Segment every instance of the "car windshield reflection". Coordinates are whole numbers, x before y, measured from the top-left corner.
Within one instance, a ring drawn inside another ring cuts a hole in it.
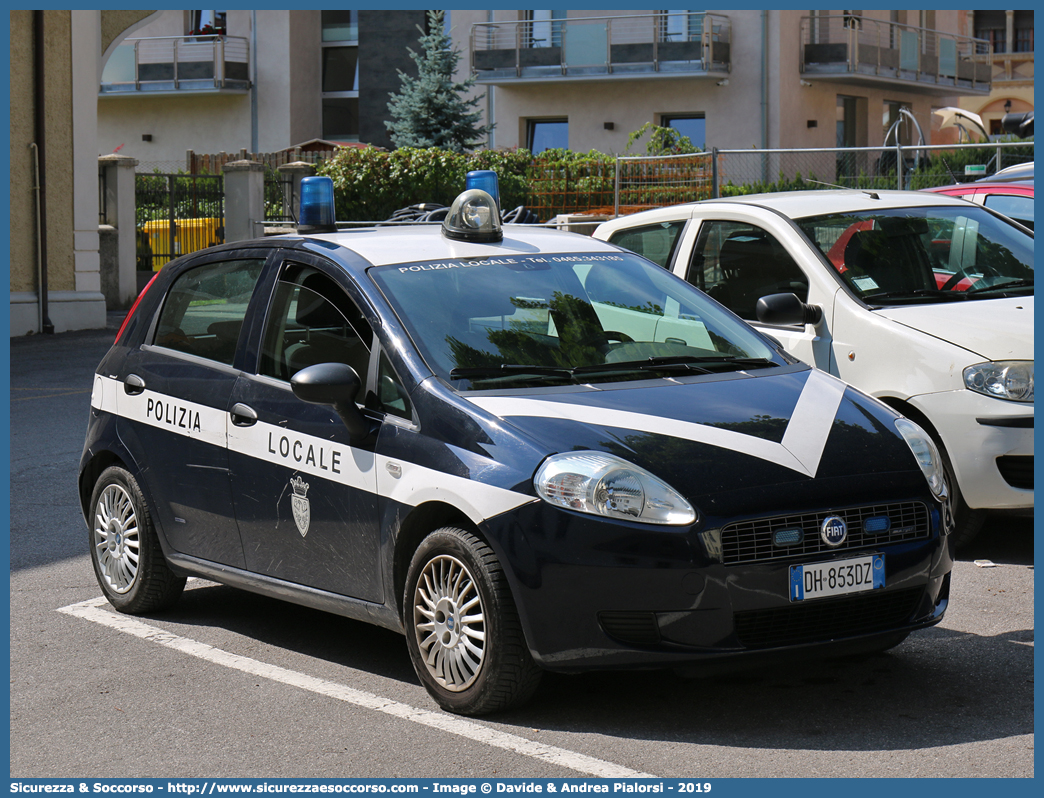
[[[854,294],[871,304],[897,304],[969,300],[1008,294],[1024,295],[1033,293],[1033,236],[979,208],[940,207],[888,209],[813,217],[796,220],[802,230],[828,260]]]
[[[629,380],[769,367],[786,362],[759,335],[701,293],[647,261],[629,253],[582,253],[436,262],[378,267],[370,271],[432,370],[461,389]]]

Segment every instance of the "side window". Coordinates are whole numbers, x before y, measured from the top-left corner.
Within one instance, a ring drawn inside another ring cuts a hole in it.
[[[668,267],[685,223],[684,221],[675,221],[646,226],[618,232],[610,237],[609,242],[643,256],[663,267]]]
[[[232,364],[250,298],[264,263],[261,258],[209,263],[187,271],[176,279],[165,299],[153,340],[155,345],[199,356],[228,365]]]
[[[344,363],[353,367],[362,381],[357,403],[364,394],[369,365],[372,331],[368,323],[341,287],[325,274],[311,266],[291,263],[285,266],[278,282],[264,331],[259,369],[260,374],[287,381],[298,371],[308,366],[328,362]]]
[[[412,404],[404,387],[392,368],[383,351],[380,356],[378,368],[377,401],[376,409],[382,412],[401,417],[408,420],[412,420]]]
[[[703,223],[687,273],[687,280],[745,320],[756,321],[755,308],[759,297],[776,293],[794,293],[804,302],[808,297],[808,280],[793,259],[775,237],[759,227],[739,222],[709,221]]]
[[[992,209],[1017,221],[1032,229],[1034,225],[1034,198],[1025,196],[1005,195],[997,194],[995,195],[987,195],[984,200],[985,206]]]

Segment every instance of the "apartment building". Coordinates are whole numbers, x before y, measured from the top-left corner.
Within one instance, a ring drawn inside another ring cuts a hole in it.
[[[773,10],[549,10],[455,10],[447,12],[447,27],[462,55],[458,80],[473,74],[479,81],[474,94],[484,93],[485,123],[495,123],[489,146],[563,147],[623,154],[630,134],[648,122],[676,128],[698,145],[734,148],[878,146],[903,108],[913,114],[925,136],[931,136],[933,108],[985,99],[1007,63],[993,64],[989,41],[974,37],[990,20],[976,27],[974,12],[937,10],[799,11]],[[388,96],[399,88],[398,70],[415,70],[406,48],[416,48],[425,11],[240,10],[223,12],[167,11],[122,44],[105,65],[99,97],[99,144],[146,162],[183,162],[185,151],[272,151],[317,138],[392,146],[385,127]],[[916,135],[906,125],[900,134],[907,140]]]
[[[697,145],[722,148],[775,148],[879,145],[902,108],[911,111],[927,138],[931,130],[933,108],[956,104],[958,97],[988,97],[994,72],[987,43],[962,33],[967,12],[938,10],[803,11],[730,9],[699,11],[596,10],[454,11],[454,34],[482,88],[488,91],[487,120],[495,122],[494,146],[527,146],[538,151],[546,146],[624,153],[629,134],[648,122],[679,129]]]
[[[347,10],[230,10],[226,11],[166,11],[122,42],[106,63],[99,89],[98,120],[100,150],[133,156],[145,165],[184,164],[187,148],[199,153],[276,151],[315,139],[392,146],[386,127],[388,95],[401,87],[398,71],[417,74],[407,48],[418,49],[417,41],[427,21],[424,10],[369,11]]]
[[[991,90],[987,96],[975,95],[960,98],[960,107],[978,114],[991,135],[1002,135],[1001,120],[1006,113],[1023,113],[1034,110],[1034,10],[978,10],[966,12],[965,32],[989,43],[992,63]]]

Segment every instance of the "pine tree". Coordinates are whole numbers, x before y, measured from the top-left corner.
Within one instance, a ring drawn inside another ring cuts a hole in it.
[[[459,50],[451,49],[451,40],[444,30],[444,11],[428,11],[428,33],[422,32],[419,42],[423,50],[421,54],[407,50],[418,67],[418,77],[414,78],[399,70],[402,86],[399,94],[390,94],[389,111],[393,121],[384,122],[396,147],[439,148],[455,152],[463,152],[476,146],[493,126],[477,126],[483,113],[475,109],[485,94],[465,100],[463,95],[475,85],[475,78],[471,77],[462,83],[452,81],[460,56]]]

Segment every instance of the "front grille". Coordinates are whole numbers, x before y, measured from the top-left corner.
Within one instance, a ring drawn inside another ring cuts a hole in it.
[[[915,611],[924,589],[920,587],[891,591],[880,590],[862,595],[835,599],[820,599],[796,603],[786,607],[734,613],[735,629],[741,645],[750,649],[826,641],[831,639],[883,631],[904,625]]]
[[[660,643],[660,633],[655,614],[647,611],[603,611],[598,613],[599,621],[605,633],[621,642],[634,645],[654,645]]]
[[[997,466],[1002,476],[1009,485],[1018,489],[1033,489],[1033,456],[1017,456],[1010,455],[997,457]]]
[[[892,544],[899,542],[927,538],[930,533],[929,509],[921,502],[892,503],[805,514],[758,519],[730,524],[724,527],[721,534],[723,562],[727,565],[796,558],[805,555]],[[820,535],[821,524],[829,515],[837,515],[847,523],[848,536],[840,547],[828,547]],[[774,540],[775,532],[788,533],[798,529],[802,530],[801,541],[788,545],[779,545]],[[879,532],[869,532],[864,529],[866,522],[872,519],[876,521],[884,517],[889,519],[889,529]]]

